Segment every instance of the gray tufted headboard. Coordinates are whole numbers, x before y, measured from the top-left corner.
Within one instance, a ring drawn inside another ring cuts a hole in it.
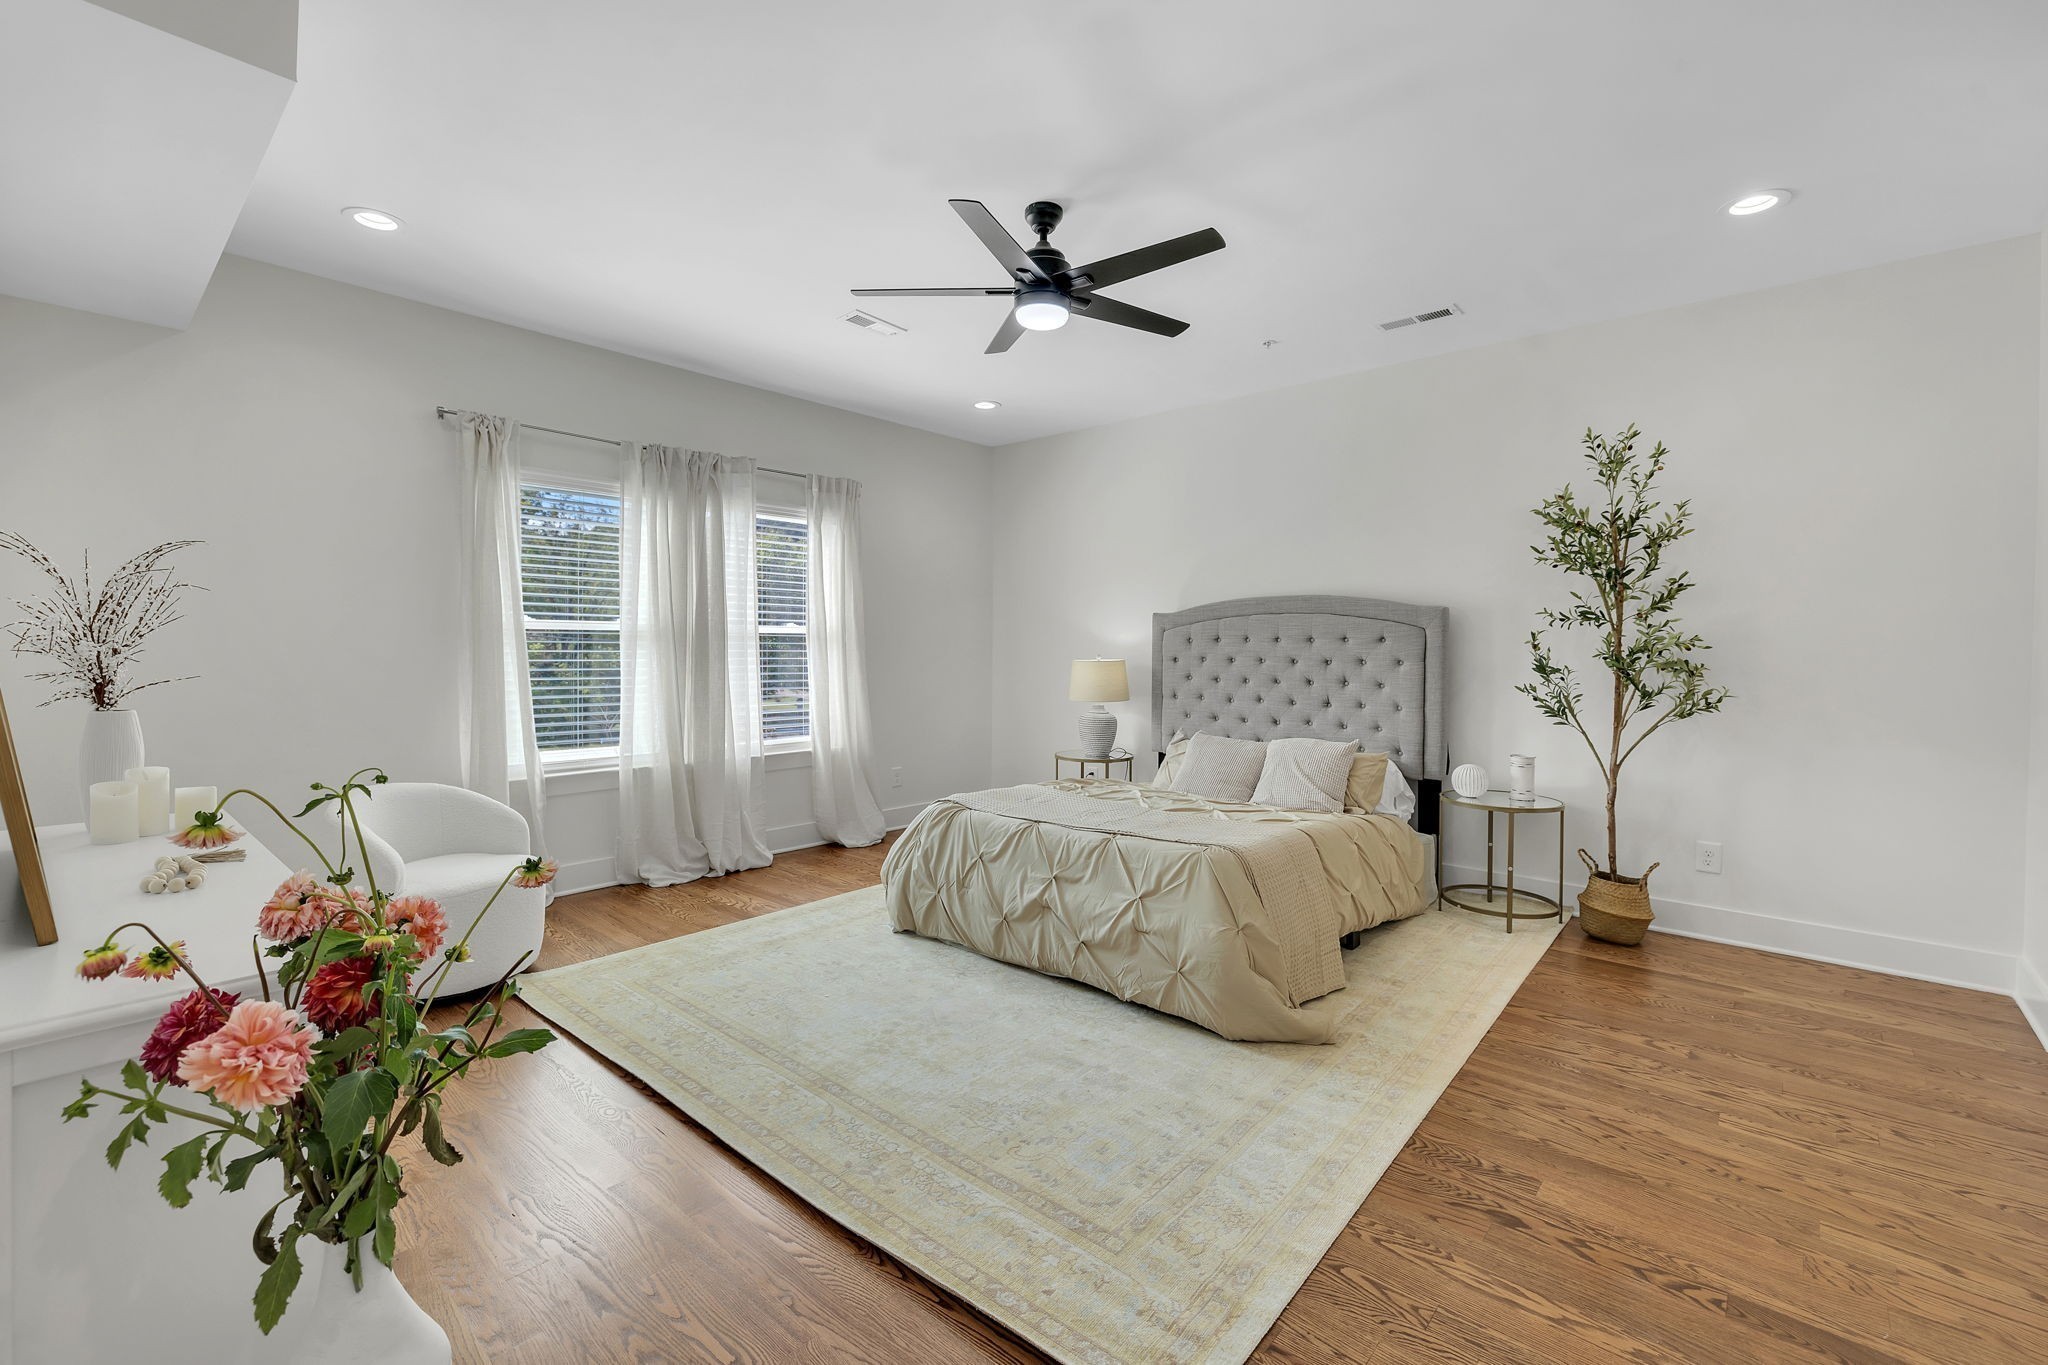
[[[1224,601],[1153,616],[1152,702],[1155,748],[1163,748],[1176,729],[1263,740],[1295,736],[1357,741],[1363,750],[1385,750],[1410,779],[1439,779],[1445,771],[1445,643],[1448,609],[1342,596],[1296,595]]]

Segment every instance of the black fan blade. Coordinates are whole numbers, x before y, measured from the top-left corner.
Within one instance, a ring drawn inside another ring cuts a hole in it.
[[[854,296],[931,297],[963,297],[1012,296],[1016,291],[1011,288],[984,288],[965,287],[955,288],[854,289],[850,291]]]
[[[1006,312],[1002,324],[985,350],[985,354],[994,354],[1007,351],[1026,330],[1017,322],[1014,310]]]
[[[1072,296],[1072,315],[1142,330],[1168,337],[1176,337],[1188,329],[1188,323],[1108,298],[1078,294]]]
[[[957,199],[948,201],[960,217],[1012,276],[1034,281],[1047,278],[1045,274],[983,204],[974,200]]]
[[[1222,249],[1226,244],[1220,233],[1211,228],[1107,258],[1063,272],[1066,279],[1087,276],[1087,288],[1102,288]]]

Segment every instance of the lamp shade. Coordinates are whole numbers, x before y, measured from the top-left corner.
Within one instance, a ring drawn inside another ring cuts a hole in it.
[[[1125,660],[1096,658],[1073,661],[1070,677],[1070,701],[1095,703],[1128,701],[1129,697]]]

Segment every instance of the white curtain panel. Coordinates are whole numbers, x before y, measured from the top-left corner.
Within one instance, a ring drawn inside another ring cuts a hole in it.
[[[768,864],[772,860],[753,821],[752,800],[761,769],[754,533],[754,464],[748,460],[649,444],[626,454],[622,482],[620,833],[617,855],[621,879],[661,886]]]
[[[545,792],[533,727],[519,561],[520,478],[516,450],[516,425],[502,417],[466,412],[457,414],[468,490],[462,508],[461,533],[464,636],[459,705],[464,786],[517,808],[509,787],[514,774],[523,777],[524,807],[534,853],[545,855],[544,820]]]
[[[859,511],[861,485],[852,479],[809,477],[807,505],[810,535],[808,672],[813,753],[812,791],[816,825],[822,838],[849,847],[870,846],[883,838],[887,825],[875,795],[873,747],[866,681]]]

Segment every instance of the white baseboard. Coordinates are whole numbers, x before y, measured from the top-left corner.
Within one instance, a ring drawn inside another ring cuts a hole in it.
[[[583,860],[560,865],[555,886],[557,896],[604,888],[620,884],[617,877],[615,860],[609,857]]]
[[[1656,916],[1651,930],[1971,989],[2013,995],[2019,962],[2015,956],[1892,935],[1765,914],[1653,897]],[[1445,879],[1455,882],[1484,881],[1483,867],[1446,866]],[[1566,881],[1565,895],[1568,912],[1585,881]],[[1549,894],[1557,883],[1539,875],[1531,883],[1531,889]]]
[[[2023,958],[2018,961],[2014,996],[2021,1010],[2045,1048],[2048,1048],[2048,976]]]

